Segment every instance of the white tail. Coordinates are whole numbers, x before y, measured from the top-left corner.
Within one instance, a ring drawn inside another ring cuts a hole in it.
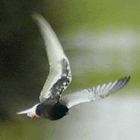
[[[27,116],[32,117],[32,115],[36,115],[36,107],[39,105],[38,104],[34,105],[32,108],[19,112],[16,113],[20,115],[23,114],[27,114]]]

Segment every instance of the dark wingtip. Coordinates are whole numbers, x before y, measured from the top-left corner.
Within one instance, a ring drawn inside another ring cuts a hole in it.
[[[123,88],[130,80],[130,76],[127,77],[127,76],[123,78],[122,77],[123,83],[124,81]]]
[[[124,78],[125,80],[126,78],[126,83],[128,83],[129,82],[131,77],[129,76]]]

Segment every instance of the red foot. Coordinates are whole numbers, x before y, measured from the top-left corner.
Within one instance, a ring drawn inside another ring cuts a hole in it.
[[[37,115],[32,115],[32,118],[30,119],[33,119],[37,117]]]

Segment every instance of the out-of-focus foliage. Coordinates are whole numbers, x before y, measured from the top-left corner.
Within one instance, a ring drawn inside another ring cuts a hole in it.
[[[38,97],[48,74],[49,68],[43,40],[35,23],[31,17],[32,12],[38,12],[43,15],[53,28],[61,42],[66,53],[70,61],[73,76],[73,80],[71,84],[65,92],[66,93],[86,87],[90,87],[96,84],[107,82],[129,75],[132,77],[128,86],[121,92],[117,93],[114,97],[126,97],[132,95],[139,95],[139,86],[140,82],[139,78],[140,58],[140,40],[140,22],[139,18],[140,12],[140,2],[136,0],[131,1],[125,0],[114,1],[110,0],[83,0],[79,1],[74,0],[68,1],[49,0],[43,1],[32,0],[28,1],[22,0],[11,0],[7,1],[1,0],[0,5],[0,83],[0,140],[25,140],[32,139],[36,140],[41,139],[62,139],[71,132],[66,131],[66,128],[70,129],[75,127],[73,122],[69,125],[70,122],[65,118],[57,122],[51,122],[39,119],[31,120],[25,116],[17,116],[16,112],[29,107],[38,102]],[[127,137],[122,137],[122,139],[128,139],[130,134],[124,131]],[[137,130],[137,127],[133,128],[130,123],[130,129]],[[79,125],[78,131],[84,132]],[[93,105],[93,111],[96,111],[93,104],[90,104],[90,108]],[[115,134],[112,139],[118,138]],[[139,120],[137,120],[137,124],[140,124]],[[73,139],[69,136],[68,140]],[[94,135],[94,132],[88,135]],[[111,124],[112,128],[115,124]],[[100,112],[98,115],[101,116]],[[139,139],[140,137],[135,138]]]

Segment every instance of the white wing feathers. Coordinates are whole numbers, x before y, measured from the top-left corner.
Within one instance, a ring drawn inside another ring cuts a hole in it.
[[[61,95],[61,94],[66,87],[70,84],[71,80],[71,72],[69,62],[66,56],[58,39],[55,33],[52,29],[48,22],[40,15],[38,14],[34,14],[33,17],[37,23],[38,26],[45,42],[45,44],[49,61],[50,67],[50,72],[48,77],[41,92],[40,97],[39,97],[41,102],[45,101],[48,98],[52,96],[54,98],[52,94],[52,90],[56,92],[55,94]],[[64,78],[63,79],[63,80],[60,79]],[[61,84],[60,82],[61,80]]]
[[[89,102],[95,100],[99,98],[103,98],[113,93],[122,88],[129,82],[130,78],[131,77],[126,77],[112,82],[106,83],[99,85],[96,86],[91,88],[86,89],[76,92],[66,95],[61,97],[60,102],[61,103],[65,105],[69,108],[71,108],[71,107],[81,103]]]

